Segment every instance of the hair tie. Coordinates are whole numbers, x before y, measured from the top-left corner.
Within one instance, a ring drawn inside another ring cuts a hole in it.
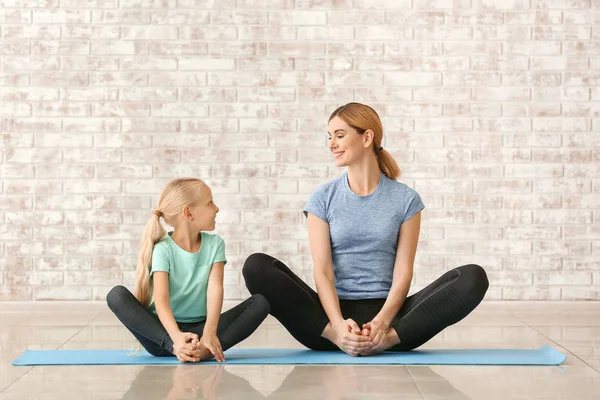
[[[383,147],[381,147],[380,146],[379,151],[382,151],[383,149]]]
[[[157,209],[157,210],[154,211],[154,214],[159,217],[160,217],[164,214],[162,212]]]

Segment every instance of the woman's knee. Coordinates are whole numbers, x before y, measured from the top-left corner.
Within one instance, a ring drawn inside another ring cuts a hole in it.
[[[487,274],[484,268],[479,265],[475,264],[464,265],[462,273],[467,276],[469,283],[469,288],[479,294],[483,297],[487,291],[489,287],[489,282]]]
[[[242,268],[242,274],[246,282],[253,281],[264,273],[264,268],[272,263],[273,257],[263,253],[252,253],[246,260]]]

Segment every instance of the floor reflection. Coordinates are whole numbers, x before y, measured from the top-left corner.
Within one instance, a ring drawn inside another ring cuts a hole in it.
[[[239,365],[223,366],[180,365],[176,367],[147,366],[142,369],[122,399],[126,400],[139,399],[159,399],[163,400],[180,399],[242,399],[246,400],[261,399],[324,399],[328,400],[349,399],[379,399],[386,398],[419,399],[438,398],[441,394],[445,398],[468,400],[467,396],[427,366],[419,367],[419,382],[414,381],[405,366],[356,366],[350,365],[338,366],[243,366]],[[428,382],[435,381],[435,385],[427,385],[419,384],[424,377]],[[170,369],[170,375],[165,369]]]

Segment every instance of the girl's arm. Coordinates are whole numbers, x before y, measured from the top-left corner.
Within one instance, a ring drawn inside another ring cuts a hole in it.
[[[219,318],[222,310],[224,289],[223,290],[224,262],[217,262],[212,265],[208,283],[207,296],[207,317],[204,329],[204,333],[208,333],[216,335]]]
[[[200,342],[208,349],[218,362],[223,362],[225,359],[220,342],[217,336],[217,329],[220,316],[222,309],[224,288],[223,288],[224,262],[217,262],[212,265],[208,281],[207,296],[207,317]]]
[[[157,271],[153,273],[154,299],[155,306],[159,319],[167,331],[174,344],[179,342],[181,333],[174,316],[170,304],[168,273],[161,271]]]
[[[409,291],[413,275],[413,269],[420,231],[421,215],[420,211],[400,226],[396,258],[394,268],[392,286],[389,292],[387,299],[379,313],[373,320],[380,321],[386,330],[390,325],[393,319],[397,314],[402,306],[406,298]]]

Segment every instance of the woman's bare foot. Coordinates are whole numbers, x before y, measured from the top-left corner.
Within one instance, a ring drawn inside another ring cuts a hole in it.
[[[379,354],[386,350],[401,342],[397,333],[394,328],[390,328],[386,333],[381,342],[378,346],[374,346],[369,350],[365,352],[360,353],[361,356],[367,356]]]

